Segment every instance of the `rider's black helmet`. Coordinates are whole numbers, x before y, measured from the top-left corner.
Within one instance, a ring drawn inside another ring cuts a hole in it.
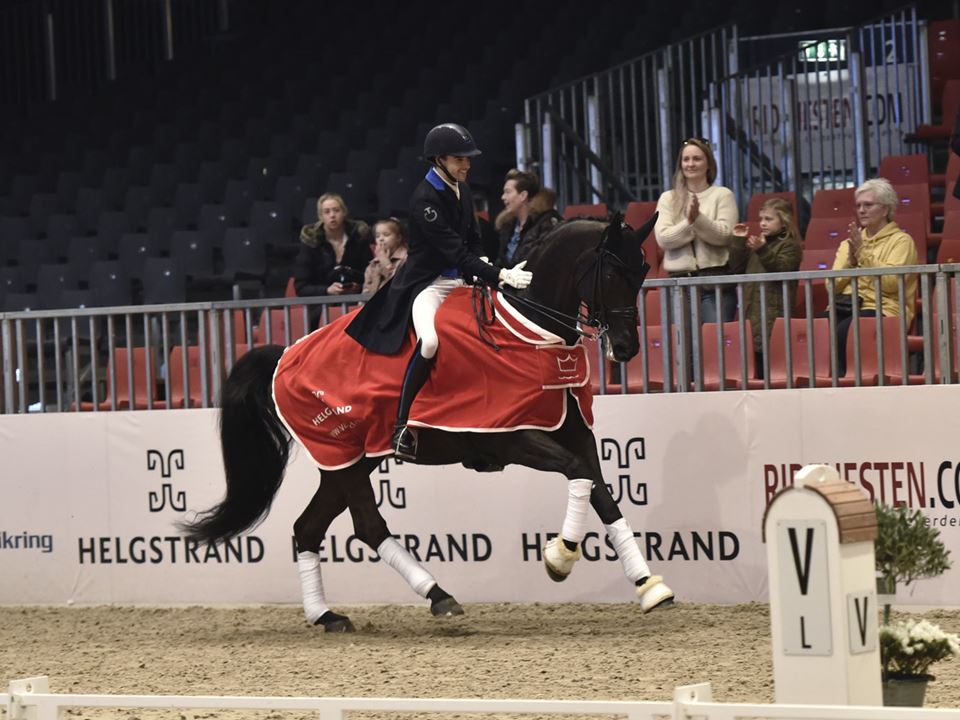
[[[423,152],[424,157],[431,160],[437,157],[448,155],[463,157],[473,157],[481,154],[470,132],[461,125],[453,123],[445,123],[432,128],[426,135]]]

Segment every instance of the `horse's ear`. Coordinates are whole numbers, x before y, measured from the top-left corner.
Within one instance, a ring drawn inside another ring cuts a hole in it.
[[[600,248],[615,253],[619,252],[622,245],[623,237],[623,215],[618,212],[610,216],[610,221],[604,233],[602,234]]]
[[[658,218],[658,212],[655,212],[651,218],[638,229],[635,232],[640,244],[642,244],[650,234]]]

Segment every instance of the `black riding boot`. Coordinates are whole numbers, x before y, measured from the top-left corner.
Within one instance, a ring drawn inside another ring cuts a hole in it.
[[[396,457],[403,460],[413,461],[416,457],[417,447],[417,439],[415,435],[407,426],[407,421],[410,409],[416,396],[428,378],[432,365],[431,360],[425,359],[421,353],[421,344],[419,341],[410,359],[405,374],[397,416],[395,429],[391,441]]]

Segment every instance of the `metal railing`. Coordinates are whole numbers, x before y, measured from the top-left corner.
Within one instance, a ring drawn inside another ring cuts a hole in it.
[[[593,383],[596,393],[647,393],[742,389],[956,383],[960,350],[957,322],[960,300],[959,265],[922,265],[892,268],[653,279],[644,284],[639,304],[640,353],[628,363],[601,362],[598,346],[593,347]],[[0,413],[215,407],[222,381],[238,356],[249,348],[270,343],[289,345],[318,325],[327,324],[365,299],[362,295],[333,298],[293,298],[0,314]],[[759,286],[760,318],[765,327],[773,311],[767,306],[767,290],[783,299],[783,315],[755,347],[753,330],[743,312],[730,324],[702,323],[698,307],[704,292],[718,296],[728,287],[736,294],[741,308],[748,287]],[[879,298],[883,278],[896,278],[899,314],[889,317],[868,317],[855,306],[846,348],[837,342],[838,315],[832,308],[838,279],[849,278],[854,288],[869,282]],[[916,318],[907,322],[908,308],[915,303],[907,280],[917,277]]]
[[[365,299],[358,295],[316,299],[290,298],[67,310],[30,311],[0,314],[0,356],[3,362],[0,380],[0,413],[125,410],[216,406],[221,383],[238,356],[251,347],[269,344],[290,345],[318,325],[325,325]]]
[[[591,75],[525,100],[525,120],[517,130],[519,167],[538,171],[545,185],[558,191],[558,204],[605,202],[621,207],[633,199],[655,199],[669,182],[674,168],[676,149],[684,138],[701,135],[701,98],[708,87],[736,70],[729,51],[736,46],[736,26],[730,25],[670,45],[597,74]]]
[[[960,336],[957,331],[960,285],[957,281],[960,265],[920,265],[891,268],[814,271],[646,280],[639,303],[640,353],[628,363],[599,362],[592,382],[598,393],[681,392],[716,390],[958,383]],[[742,309],[747,286],[759,286],[760,318],[763,325],[774,316],[767,304],[767,292],[771,290],[781,298],[784,310],[769,334],[760,332],[760,344],[757,348],[749,321],[741,311],[731,323],[702,323],[698,309],[703,292],[714,293],[717,308],[724,288],[734,292]],[[867,282],[880,298],[882,280],[896,277],[898,314],[873,318],[855,304],[845,347],[838,345],[839,317],[833,304],[838,279],[849,279],[855,293]],[[909,277],[917,276],[918,298],[908,294]],[[908,322],[908,305],[917,314]]]
[[[929,119],[928,68],[924,27],[912,6],[857,27],[817,33],[817,39],[807,43],[797,42],[792,50],[712,84],[706,97],[710,119],[708,135],[718,148],[720,171],[718,182],[734,190],[743,208],[754,193],[796,191],[809,202],[817,189],[856,185],[875,174],[883,157],[911,152],[902,137]]]

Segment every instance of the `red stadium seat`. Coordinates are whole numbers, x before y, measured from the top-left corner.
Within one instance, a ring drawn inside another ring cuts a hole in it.
[[[949,80],[960,78],[960,19],[954,19],[934,21],[929,24],[927,32],[929,56],[929,62],[930,84],[935,104],[934,111],[940,109],[936,104],[942,96],[942,92],[945,85]]]
[[[892,185],[900,185],[929,184],[929,161],[926,154],[912,154],[910,155],[893,155],[884,157],[881,161],[878,173],[880,177],[886,178]]]
[[[956,180],[947,182],[944,206],[945,216],[951,212],[960,211],[960,198],[954,197],[954,189],[956,185],[960,180]]]
[[[185,379],[183,371],[183,362],[184,356],[183,347],[178,345],[172,348],[167,366],[169,381],[168,389],[169,395],[169,403],[164,404],[171,408],[191,407],[196,408],[203,406],[201,359],[199,346],[188,346],[186,355],[188,372]],[[208,389],[213,380],[208,369],[207,377]]]
[[[719,390],[722,386],[726,389],[744,389],[755,386],[755,361],[752,330],[749,321],[745,321],[746,346],[741,344],[739,322],[715,323],[707,323],[701,326],[701,348],[703,356],[703,389],[708,390]],[[721,328],[724,366],[722,377],[720,370],[720,355],[718,351],[718,327]],[[742,359],[746,359],[747,371],[747,383],[745,388],[743,381],[741,363]]]
[[[297,297],[295,286],[295,278],[292,276],[288,278],[283,297],[288,298],[293,297]]]
[[[944,222],[943,239],[938,247],[937,262],[942,264],[949,263],[960,263],[960,210],[955,210],[947,213]]]
[[[828,248],[820,249],[804,249],[803,255],[799,269],[801,271],[828,270],[832,269],[837,250]]]
[[[939,124],[921,125],[916,128],[915,135],[919,140],[928,142],[949,139],[953,129],[953,125],[960,103],[960,79],[951,79],[946,82],[942,93],[941,110],[941,120]]]
[[[657,202],[653,201],[643,202],[635,202],[628,203],[624,215],[624,219],[626,223],[635,229],[640,227],[651,218],[656,211]]]
[[[646,326],[661,325],[660,291],[656,288],[647,290],[642,291],[643,297],[643,306],[645,317],[637,320],[645,320]]]
[[[804,250],[816,250],[831,249],[835,252],[842,241],[846,239],[848,235],[847,229],[854,216],[829,217],[812,217],[805,233]]]
[[[263,310],[253,335],[253,345],[258,346],[269,344],[288,345],[293,343],[308,333],[305,318],[305,306],[299,305],[287,308],[272,308]],[[287,312],[289,312],[289,340],[287,336]],[[270,325],[269,332],[267,326],[268,316]]]
[[[604,202],[597,204],[575,204],[566,206],[563,212],[563,217],[568,220],[580,217],[601,218],[606,218],[609,214],[608,207]]]
[[[114,350],[112,362],[113,370],[116,380],[116,410],[144,409],[148,407],[147,398],[150,394],[152,406],[162,407],[164,403],[158,403],[155,392],[148,391],[147,374],[148,355],[144,347],[132,347],[132,356],[125,347],[119,347]],[[111,377],[108,371],[105,401],[99,403],[99,410],[114,410],[111,397]],[[150,357],[151,378],[154,386],[157,378],[157,363]],[[132,359],[133,389],[131,390],[128,358]],[[91,403],[81,403],[81,409],[85,410],[92,409]]]
[[[811,211],[811,219],[842,217],[848,223],[856,217],[856,213],[854,193],[854,188],[844,188],[842,189],[830,189],[818,190],[814,195]]]
[[[641,351],[636,356],[626,363],[627,393],[636,393],[660,391],[664,388],[665,377],[663,359],[663,348],[662,327],[658,325],[648,325],[646,332],[646,342],[641,334]],[[615,393],[621,393],[621,384],[608,382],[608,392]],[[645,357],[647,364],[647,380],[645,384],[643,376],[643,362]],[[675,353],[671,353],[671,358],[675,358]],[[610,374],[608,369],[608,379]]]
[[[792,379],[792,387],[809,387],[811,376],[815,387],[827,387],[832,384],[829,375],[830,366],[829,345],[825,342],[817,342],[817,329],[827,324],[828,320],[821,318],[812,319],[814,334],[811,336],[807,319],[791,318],[789,329],[791,369],[789,373],[787,367],[787,325],[785,319],[781,317],[774,321],[769,344],[769,384],[771,388],[788,388],[788,378]],[[814,353],[813,364],[815,373],[811,375],[809,354],[811,345]]]

